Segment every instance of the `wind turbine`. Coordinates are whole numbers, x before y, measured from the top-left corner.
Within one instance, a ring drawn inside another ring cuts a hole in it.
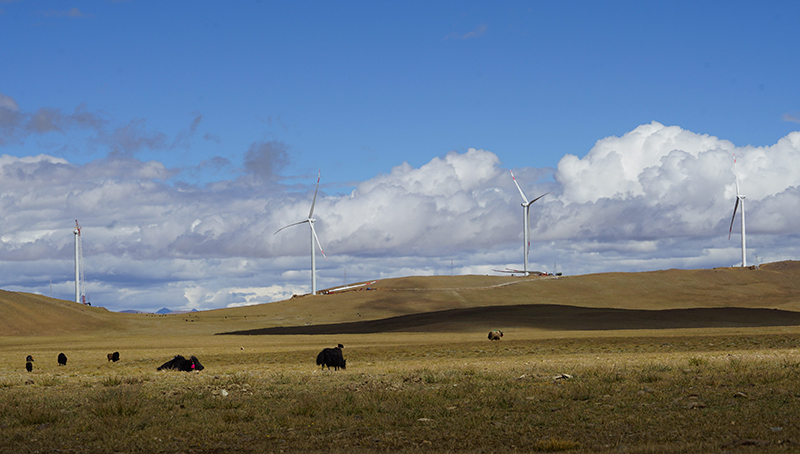
[[[73,232],[74,236],[75,254],[75,301],[78,303],[86,304],[85,285],[85,278],[83,264],[82,239],[81,236],[81,227],[76,219],[75,224],[75,228]]]
[[[736,199],[729,231],[729,240],[732,232],[732,228],[738,206],[741,202],[741,238],[742,260],[742,267],[746,267],[746,242],[745,219],[745,211],[744,202],[745,196],[740,193],[738,174],[736,167],[736,159],[734,153],[733,157],[734,161],[734,169],[736,185]]]
[[[523,200],[522,204],[523,210],[523,233],[524,255],[524,274],[529,276],[528,267],[528,258],[530,246],[529,217],[530,205],[550,193],[546,193],[532,200],[528,201],[527,197],[526,197],[513,174],[513,171],[510,171],[513,180]]]
[[[318,191],[321,173],[318,174],[318,179],[313,200],[308,216],[306,220],[301,221],[287,225],[275,232],[275,234],[289,227],[305,223],[308,223],[310,227],[311,257],[311,267],[312,295],[316,295],[316,266],[315,241],[324,257],[327,259],[322,248],[315,230],[314,227],[314,223],[316,220],[312,217],[314,212],[316,198]]]

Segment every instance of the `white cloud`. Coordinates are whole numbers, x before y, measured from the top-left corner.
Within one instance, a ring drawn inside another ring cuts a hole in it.
[[[0,238],[0,288],[49,294],[51,284],[57,297],[71,298],[73,224],[76,218],[82,223],[89,301],[117,310],[133,308],[155,310],[165,306],[175,309],[231,307],[283,299],[310,290],[309,233],[304,225],[272,235],[280,227],[306,218],[316,182],[310,177],[305,191],[287,190],[270,181],[259,182],[247,176],[201,188],[169,183],[176,172],[155,161],[146,162],[118,155],[79,166],[47,155],[21,158],[5,155],[0,156],[0,207],[4,220]],[[790,134],[768,147],[737,147],[725,140],[651,122],[620,137],[603,138],[582,158],[565,155],[556,170],[530,168],[514,169],[519,183],[528,195],[552,192],[531,208],[531,269],[552,270],[554,263],[567,274],[617,270],[630,271],[677,267],[704,267],[736,264],[739,242],[726,236],[735,197],[732,153],[736,154],[742,191],[747,195],[748,247],[764,261],[798,257],[800,226],[800,132]],[[464,153],[449,153],[417,168],[405,163],[360,184],[346,195],[325,193],[326,174],[315,210],[316,226],[328,259],[318,256],[318,286],[324,288],[349,282],[414,274],[491,273],[491,269],[521,266],[522,256],[519,194],[498,156],[490,151],[472,149]]]

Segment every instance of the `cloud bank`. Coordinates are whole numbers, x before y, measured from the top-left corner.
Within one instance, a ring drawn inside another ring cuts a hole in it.
[[[133,152],[143,147],[167,146],[171,141],[133,121],[114,138],[100,133],[97,140],[115,141],[121,147],[104,158],[80,165],[49,155],[30,157],[0,156],[0,208],[4,221],[0,236],[0,287],[7,290],[35,292],[71,300],[74,219],[81,222],[89,301],[112,309],[206,309],[276,301],[310,290],[308,229],[289,229],[273,236],[277,228],[306,218],[316,182],[310,174],[304,187],[285,186],[278,174],[291,157],[291,149],[281,142],[254,142],[244,153],[241,176],[200,187],[175,182],[176,171],[157,161],[139,161]],[[531,268],[568,274],[735,265],[740,255],[738,240],[726,238],[735,199],[733,158],[736,154],[740,184],[746,198],[749,262],[797,259],[800,230],[800,132],[793,132],[769,147],[737,147],[725,140],[654,122],[637,127],[623,136],[600,139],[584,157],[564,156],[556,169],[531,167],[513,170],[523,189],[530,198],[551,192],[531,208]],[[322,185],[315,210],[316,228],[329,259],[318,261],[318,284],[321,289],[354,281],[417,274],[493,274],[493,269],[522,266],[522,212],[519,195],[498,154],[472,148],[464,153],[451,152],[415,169],[405,162],[346,191],[328,182],[336,180],[322,169]],[[12,141],[37,131],[58,131],[79,123],[100,128],[98,117],[79,109],[69,115],[56,111],[21,113],[11,98],[0,96],[0,140]],[[226,158],[206,165],[230,166]]]

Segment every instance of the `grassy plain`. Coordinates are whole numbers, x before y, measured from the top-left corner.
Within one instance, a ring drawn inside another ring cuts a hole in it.
[[[177,452],[212,453],[235,452],[666,452],[796,452],[800,447],[800,349],[795,328],[736,330],[602,333],[598,335],[522,332],[507,333],[502,341],[477,340],[474,335],[430,334],[353,335],[342,338],[307,336],[190,337],[153,340],[139,335],[121,339],[129,345],[118,364],[104,361],[109,339],[85,337],[42,339],[29,346],[16,339],[2,339],[2,365],[20,365],[25,352],[37,351],[34,372],[28,375],[21,367],[5,367],[0,376],[0,452]],[[337,372],[317,369],[313,359],[321,346],[332,345],[344,341],[348,370]],[[197,353],[206,369],[198,373],[158,372],[154,368],[175,353]],[[58,367],[52,352],[71,351],[68,366]]]
[[[429,325],[429,332],[389,332],[364,334],[234,336],[215,333],[285,325],[304,326],[482,306],[552,304],[621,309],[739,307],[796,310],[800,305],[796,264],[790,263],[779,270],[703,270],[587,276],[560,280],[468,279],[408,279],[384,282],[378,290],[308,298],[252,307],[167,316],[127,315],[36,297],[33,303],[20,294],[0,295],[0,308],[15,319],[0,318],[0,448],[0,452],[169,453],[280,452],[623,452],[646,453],[721,452],[800,452],[800,324],[749,326],[750,320],[731,319],[725,327],[663,328],[673,312],[657,313],[648,329],[546,329],[524,320],[499,326],[482,318],[450,324],[445,319]],[[349,367],[344,371],[321,371],[313,362],[319,349],[343,342]],[[206,369],[198,373],[156,372],[156,367],[176,354],[197,355]],[[486,340],[486,326],[503,329],[505,336],[499,343]],[[24,357],[29,354],[35,357],[33,373],[24,371]],[[62,350],[69,358],[67,366],[57,366],[55,357]],[[119,363],[106,362],[106,353],[120,351]],[[53,330],[44,332],[25,311]],[[628,321],[624,310],[614,316]]]

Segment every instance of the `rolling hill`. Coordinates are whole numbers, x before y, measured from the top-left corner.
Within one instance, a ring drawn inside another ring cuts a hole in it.
[[[0,290],[0,312],[2,316],[0,320],[0,336],[53,335],[57,335],[78,332],[105,330],[119,330],[125,327],[125,317],[110,312],[105,309],[47,297],[35,294],[11,292]]]
[[[331,326],[346,324],[348,332],[372,332],[376,330],[445,331],[493,327],[518,326],[540,329],[606,329],[721,326],[777,326],[798,323],[795,312],[800,313],[800,262],[788,261],[763,265],[760,269],[727,268],[626,273],[607,273],[566,277],[456,276],[409,277],[382,280],[365,289],[315,296],[298,296],[284,301],[259,305],[161,316],[113,313],[101,309],[35,295],[0,291],[0,336],[53,335],[101,330],[117,333],[154,332],[208,334],[267,330],[272,332],[315,333],[330,332]]]

